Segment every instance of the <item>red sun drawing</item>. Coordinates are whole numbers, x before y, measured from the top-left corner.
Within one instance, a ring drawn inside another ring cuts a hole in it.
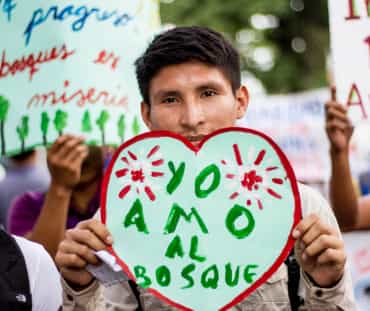
[[[165,163],[159,152],[161,146],[156,145],[144,156],[135,154],[129,150],[127,150],[127,154],[120,159],[124,166],[114,173],[116,177],[120,180],[122,188],[118,195],[120,199],[124,199],[129,192],[133,189],[138,195],[144,192],[151,201],[155,201],[156,198],[154,189],[155,185],[151,183],[151,177],[156,178],[164,176],[164,173],[158,170]]]
[[[266,159],[266,150],[261,149],[254,158],[254,151],[251,147],[247,159],[243,159],[238,144],[233,144],[233,152],[235,159],[235,163],[230,161],[222,160],[221,163],[230,171],[225,177],[233,182],[231,185],[234,190],[229,197],[230,200],[234,200],[240,196],[244,197],[248,206],[252,205],[254,200],[257,204],[259,208],[263,210],[262,195],[267,194],[276,199],[282,199],[282,196],[277,191],[273,189],[272,185],[283,185],[285,179],[275,177],[274,171],[278,170],[278,167],[274,166],[262,166],[262,165]]]

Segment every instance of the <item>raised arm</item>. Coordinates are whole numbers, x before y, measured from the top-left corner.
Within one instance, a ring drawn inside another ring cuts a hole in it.
[[[83,144],[83,140],[81,138],[65,135],[58,138],[49,150],[47,158],[51,179],[51,183],[47,193],[45,199],[41,212],[33,229],[26,237],[31,240],[42,244],[52,257],[55,257],[59,244],[64,237],[66,226],[68,211],[73,189],[80,180],[82,163],[88,153],[87,146]]]
[[[330,196],[332,206],[340,227],[342,231],[349,231],[359,229],[366,229],[370,228],[370,198],[362,198],[358,201],[352,180],[349,159],[349,143],[353,132],[353,128],[347,114],[347,109],[336,101],[335,92],[333,89],[332,94],[332,100],[326,104],[326,130],[330,145],[331,168],[332,172],[330,183]]]

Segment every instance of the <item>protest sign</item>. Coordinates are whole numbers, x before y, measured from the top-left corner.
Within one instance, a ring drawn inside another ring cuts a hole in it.
[[[338,100],[350,108],[350,115],[355,123],[368,118],[370,111],[370,8],[370,4],[369,0],[329,0],[330,20],[331,46],[333,57],[334,76],[338,94]]]
[[[240,125],[259,130],[270,136],[279,146],[287,156],[294,169],[297,179],[303,181],[313,183],[326,181],[330,173],[329,157],[324,155],[328,155],[328,143],[324,127],[325,122],[324,109],[324,103],[329,97],[329,92],[325,89],[318,90],[295,94],[262,96],[252,98],[245,117],[239,123]],[[278,120],[279,125],[276,126]]]
[[[286,158],[279,148],[270,138],[254,130],[239,128],[231,128],[218,131],[205,138],[199,146],[195,147],[183,137],[167,132],[153,132],[140,135],[122,145],[112,159],[103,182],[101,218],[113,236],[114,242],[112,252],[128,276],[153,294],[179,309],[205,311],[226,310],[244,299],[270,277],[284,261],[294,244],[291,234],[292,228],[299,222],[301,214],[299,193],[294,174]]]
[[[16,154],[37,145],[46,145],[51,143],[62,133],[82,134],[90,144],[119,144],[127,138],[140,132],[139,111],[140,97],[134,71],[134,61],[144,50],[151,34],[159,28],[158,0],[131,0],[127,1],[109,0],[105,1],[47,0],[40,1],[30,0],[1,0],[0,5],[0,132],[1,154]]]
[[[358,310],[363,311],[370,310],[370,244],[369,246],[370,233],[363,231],[344,233],[343,236],[348,263],[352,278],[355,298]]]

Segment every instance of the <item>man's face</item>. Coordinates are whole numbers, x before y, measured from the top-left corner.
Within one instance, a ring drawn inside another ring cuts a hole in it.
[[[248,93],[245,87],[238,89],[235,94],[232,91],[231,84],[226,78],[220,69],[198,62],[189,62],[165,67],[151,80],[149,92],[150,104],[142,103],[141,108],[143,119],[147,126],[151,130],[168,130],[184,136],[196,146],[204,136],[216,130],[227,127],[234,126],[236,120],[244,116],[248,102]]]

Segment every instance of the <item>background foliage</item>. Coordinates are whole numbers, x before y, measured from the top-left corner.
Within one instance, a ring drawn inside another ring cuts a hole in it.
[[[163,24],[190,25],[198,25],[207,26],[224,33],[237,46],[241,53],[243,69],[252,73],[260,80],[269,93],[286,93],[326,86],[326,60],[329,48],[328,8],[326,0],[228,0],[161,0],[161,16]]]

